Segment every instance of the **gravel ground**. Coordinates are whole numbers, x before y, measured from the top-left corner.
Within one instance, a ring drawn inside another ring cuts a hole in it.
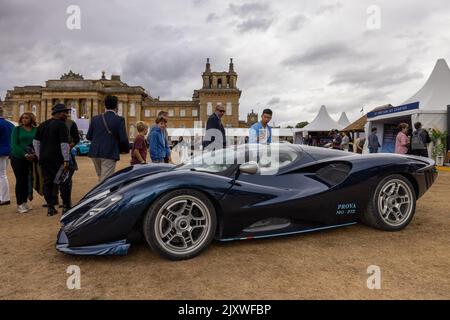
[[[437,181],[430,191],[418,201],[416,215],[410,226],[400,233],[388,233],[379,231],[360,225],[328,231],[288,237],[221,244],[216,242],[205,252],[195,259],[179,262],[171,262],[158,257],[144,244],[134,245],[126,257],[78,257],[65,255],[56,251],[54,245],[59,225],[59,216],[46,217],[46,209],[42,208],[43,200],[38,195],[33,202],[34,209],[27,214],[17,214],[15,203],[0,209],[0,299],[450,299],[450,172],[441,172]],[[96,183],[95,171],[89,159],[79,158],[80,170],[74,175],[74,203]],[[69,276],[66,272],[69,265],[78,265],[81,269],[81,290],[67,290],[66,281]],[[367,269],[371,264],[381,267],[381,290],[369,290],[366,285],[368,276]],[[8,173],[12,195],[15,181],[10,167]],[[126,167],[130,157],[123,157],[118,167]]]

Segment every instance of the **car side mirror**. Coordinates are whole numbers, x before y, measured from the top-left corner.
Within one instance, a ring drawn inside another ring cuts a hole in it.
[[[239,170],[242,172],[249,174],[256,174],[258,171],[259,167],[257,163],[253,161],[251,161],[240,165]]]

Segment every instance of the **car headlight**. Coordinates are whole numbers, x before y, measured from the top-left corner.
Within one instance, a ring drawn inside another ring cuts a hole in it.
[[[107,198],[99,203],[89,210],[88,215],[90,219],[99,213],[109,208],[118,202],[124,197],[118,193]]]
[[[93,207],[86,213],[79,218],[71,223],[70,224],[71,228],[77,228],[79,227],[93,218],[100,213],[106,210],[119,202],[123,197],[123,196],[119,194],[115,194],[108,197]]]

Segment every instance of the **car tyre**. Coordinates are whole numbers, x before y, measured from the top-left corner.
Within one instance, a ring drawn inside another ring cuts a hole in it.
[[[189,189],[181,189],[169,192],[156,199],[149,208],[143,222],[143,231],[145,239],[151,248],[160,255],[171,260],[183,260],[195,257],[208,247],[214,238],[217,222],[215,210],[214,206],[206,195],[200,191]]]
[[[402,175],[394,174],[384,178],[379,182],[365,211],[360,218],[361,222],[369,226],[386,231],[400,231],[409,225],[415,213],[416,205],[416,194],[414,188],[409,180]]]

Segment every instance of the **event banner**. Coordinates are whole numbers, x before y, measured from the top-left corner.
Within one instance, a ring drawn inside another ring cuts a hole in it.
[[[369,119],[384,115],[402,112],[418,109],[419,109],[419,102],[415,102],[415,103],[408,104],[390,108],[386,109],[378,110],[370,112],[367,115]]]

